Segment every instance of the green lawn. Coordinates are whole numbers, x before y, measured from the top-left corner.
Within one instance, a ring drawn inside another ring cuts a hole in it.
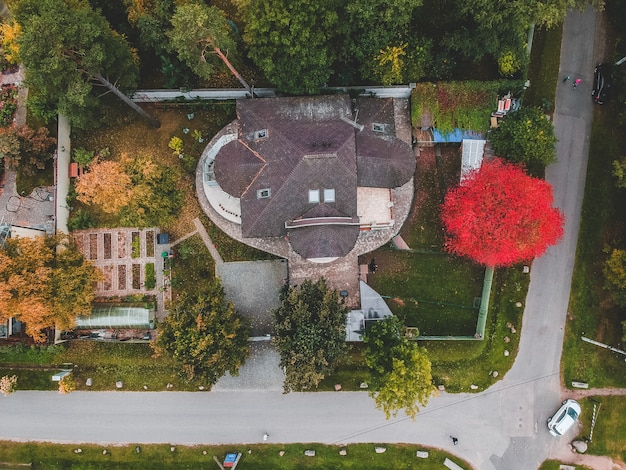
[[[173,384],[173,390],[182,390],[195,391],[200,385],[209,388],[207,383],[198,380],[189,382],[179,375],[180,367],[172,361],[164,357],[156,358],[150,345],[145,343],[119,343],[76,340],[56,346],[38,347],[26,347],[27,351],[20,345],[16,351],[12,346],[0,346],[0,375],[18,375],[17,390],[56,390],[59,385],[51,380],[51,376],[61,369],[63,363],[74,364],[73,374],[77,384],[77,390],[115,390],[117,380],[123,381],[123,390],[144,390],[144,386],[151,391],[167,390],[167,383]],[[93,383],[91,387],[86,386],[87,378],[93,378]]]
[[[538,470],[559,470],[560,468],[561,462],[553,460],[549,460],[542,463]],[[593,470],[586,466],[577,465],[573,465],[573,467],[577,470]]]
[[[547,30],[540,28],[535,29],[530,63],[528,69],[528,78],[530,81],[530,87],[525,91],[523,100],[525,106],[535,106],[543,108],[547,112],[551,112],[554,107],[554,100],[560,64],[560,52],[562,32],[562,24]]]
[[[626,461],[626,426],[623,424],[626,417],[626,396],[599,396],[585,399],[581,401],[583,412],[581,418],[583,426],[582,436],[590,437],[591,423],[594,401],[599,405],[595,427],[593,433],[592,440],[589,444],[588,453],[598,455],[605,455],[617,460],[624,462]]]
[[[139,470],[157,468],[161,469],[192,470],[200,468],[217,468],[213,456],[223,461],[226,453],[239,452],[242,456],[237,468],[245,470],[354,469],[382,470],[395,469],[440,470],[445,458],[449,458],[467,470],[472,468],[468,463],[445,452],[420,446],[382,444],[387,450],[382,454],[375,454],[376,444],[354,444],[340,447],[317,444],[262,445],[202,446],[190,447],[176,446],[173,452],[170,445],[139,445],[140,453],[136,452],[137,445],[109,447],[89,445],[62,445],[43,443],[20,443],[0,441],[0,453],[3,462],[18,463],[32,463],[32,469],[60,470],[65,469],[110,469],[119,468]],[[416,450],[427,450],[429,454],[428,460],[416,457]],[[304,456],[304,451],[310,449],[316,452],[314,457]],[[347,456],[339,455],[339,449],[346,449]],[[80,455],[73,453],[78,447],[83,451]],[[281,457],[279,451],[285,451]]]
[[[592,130],[591,143],[576,260],[573,276],[568,319],[566,330],[563,355],[564,382],[569,387],[572,380],[581,380],[589,383],[591,387],[626,387],[626,374],[624,370],[624,357],[609,351],[581,341],[581,335],[617,347],[621,344],[622,329],[620,322],[626,320],[626,310],[615,307],[603,287],[604,282],[602,268],[607,255],[603,251],[606,246],[623,246],[625,214],[623,210],[624,190],[616,188],[614,179],[611,174],[611,162],[624,154],[626,142],[620,128],[613,127],[613,116],[610,109],[597,109]]]
[[[379,249],[374,255],[378,265],[377,273],[368,276],[368,284],[387,299],[394,313],[402,319],[407,326],[417,326],[422,336],[452,335],[474,336],[478,310],[474,299],[480,298],[484,269],[467,260],[440,253],[430,253],[404,252],[388,249]]]

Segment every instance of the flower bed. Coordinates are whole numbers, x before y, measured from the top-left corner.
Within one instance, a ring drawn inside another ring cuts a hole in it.
[[[0,90],[0,127],[6,127],[12,124],[17,107],[17,94],[18,92],[16,87],[12,85],[3,85]]]

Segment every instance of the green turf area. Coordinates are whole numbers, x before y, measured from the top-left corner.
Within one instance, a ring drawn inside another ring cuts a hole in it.
[[[584,342],[580,339],[583,335],[594,340],[617,347],[621,344],[622,330],[620,323],[626,319],[626,311],[615,306],[604,286],[603,265],[608,256],[604,249],[608,246],[621,246],[626,216],[623,210],[624,190],[616,187],[615,180],[611,175],[612,161],[621,157],[626,146],[626,140],[620,130],[612,125],[613,118],[609,109],[601,109],[596,112],[592,131],[585,192],[574,272],[573,276],[569,310],[563,354],[565,385],[570,386],[572,380],[588,382],[591,387],[626,387],[626,374],[624,370],[624,356]]]
[[[115,469],[121,468],[137,470],[146,469],[159,469],[194,470],[200,468],[218,468],[212,457],[217,456],[221,463],[227,453],[242,453],[237,469],[246,470],[355,469],[382,470],[401,469],[441,470],[444,459],[449,458],[466,470],[473,468],[467,462],[444,452],[422,446],[381,444],[387,449],[385,453],[377,454],[375,450],[376,444],[353,444],[341,447],[316,444],[295,444],[283,445],[267,444],[259,445],[201,446],[193,447],[175,446],[173,451],[171,445],[136,445],[108,447],[89,445],[59,445],[44,443],[17,443],[0,441],[0,461],[14,463],[32,463],[32,469],[60,470]],[[429,452],[427,460],[416,456],[417,450],[425,450]],[[316,455],[312,457],[303,455],[305,450],[314,450]],[[338,453],[343,448],[348,453],[344,457]],[[74,452],[81,448],[80,455]]]
[[[625,424],[626,416],[626,396],[598,396],[585,399],[580,401],[583,412],[582,411],[580,419],[583,425],[583,430],[581,435],[589,439],[591,428],[594,404],[595,402],[597,411],[596,422],[593,432],[592,439],[589,443],[588,453],[596,455],[605,455],[622,462],[626,461],[626,428]]]

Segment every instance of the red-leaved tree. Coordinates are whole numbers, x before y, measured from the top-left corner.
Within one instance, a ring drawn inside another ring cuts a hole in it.
[[[447,193],[442,209],[442,219],[447,232],[446,248],[449,252],[469,258],[483,265],[491,267],[506,266],[542,255],[548,246],[556,244],[563,234],[564,215],[553,205],[552,186],[544,180],[528,176],[521,167],[498,159],[486,161],[457,187]]]

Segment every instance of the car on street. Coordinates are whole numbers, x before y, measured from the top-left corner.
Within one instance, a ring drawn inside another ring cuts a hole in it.
[[[576,400],[568,399],[563,402],[561,407],[555,412],[553,416],[548,419],[547,424],[550,433],[555,436],[563,436],[578,420],[581,410],[580,404]]]
[[[611,65],[604,63],[596,66],[594,70],[594,76],[592,98],[594,102],[601,105],[604,104],[609,97],[612,84],[611,75]]]

